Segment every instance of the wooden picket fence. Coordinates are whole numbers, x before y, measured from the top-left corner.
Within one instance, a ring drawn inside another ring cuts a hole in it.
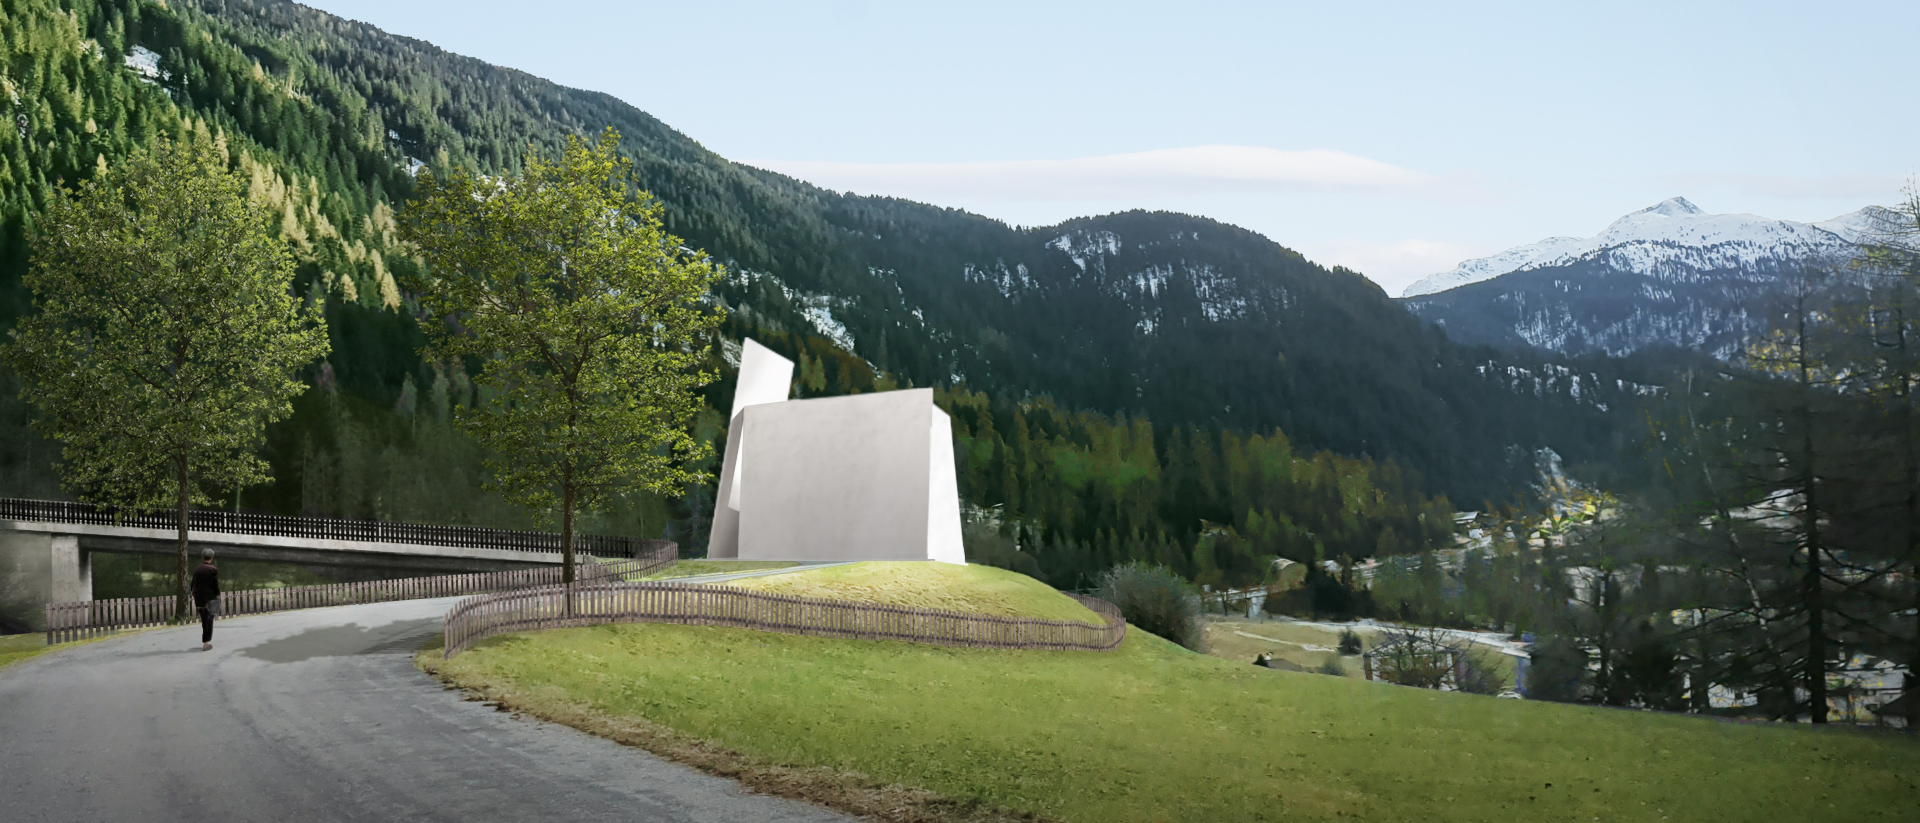
[[[1102,618],[1102,624],[1001,617],[960,612],[764,593],[726,586],[664,582],[575,584],[568,610],[566,590],[554,585],[471,597],[458,603],[445,617],[445,655],[450,658],[493,635],[520,631],[637,622],[733,627],[800,635],[847,639],[888,640],[973,648],[1108,651],[1119,646],[1127,628],[1118,608],[1102,600],[1069,594]]]
[[[298,609],[489,593],[558,585],[563,571],[556,565],[533,569],[224,592],[220,599],[220,618]],[[76,640],[124,629],[166,624],[174,618],[175,595],[46,604],[48,644]],[[592,583],[663,568],[677,560],[678,545],[670,540],[646,541],[640,557],[608,561],[581,554],[576,565],[576,580]]]

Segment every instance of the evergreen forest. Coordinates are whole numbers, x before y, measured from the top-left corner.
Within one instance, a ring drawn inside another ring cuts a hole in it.
[[[1592,477],[1609,474],[1636,448],[1642,401],[1668,365],[1655,358],[1578,360],[1459,346],[1404,311],[1358,273],[1321,267],[1262,236],[1200,217],[1139,211],[1027,228],[920,203],[834,192],[728,160],[611,96],[564,87],[290,3],[261,0],[0,0],[0,104],[10,127],[0,130],[0,325],[10,325],[29,305],[19,281],[36,215],[52,189],[77,182],[166,136],[205,134],[222,146],[297,254],[299,295],[325,308],[332,354],[304,376],[311,387],[262,445],[276,477],[271,485],[215,495],[239,510],[545,528],[550,514],[512,508],[485,490],[480,448],[449,425],[450,410],[474,402],[473,364],[423,358],[416,300],[399,286],[418,261],[395,235],[420,168],[513,175],[532,154],[554,155],[567,137],[618,129],[641,187],[662,201],[667,229],[727,267],[716,297],[730,312],[713,357],[724,378],[706,389],[711,410],[729,407],[727,347],[750,335],[797,361],[799,397],[930,385],[953,415],[963,494],[978,555],[1072,588],[1116,561],[1149,559],[1206,584],[1243,585],[1265,580],[1276,559],[1362,558],[1439,548],[1451,542],[1453,509],[1508,505],[1529,495],[1537,450],[1548,447]],[[632,495],[586,516],[584,530],[673,537],[698,554],[712,497],[707,480],[676,496]],[[0,491],[14,496],[63,497],[52,469],[59,447],[32,434],[12,376],[0,376]],[[699,433],[724,443],[724,417],[707,413]]]

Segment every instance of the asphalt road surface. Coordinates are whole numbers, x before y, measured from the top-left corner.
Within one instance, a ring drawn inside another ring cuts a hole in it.
[[[749,793],[738,785],[562,726],[514,717],[468,700],[412,667],[410,654],[439,631],[442,616],[457,598],[308,610],[221,620],[216,628],[214,651],[200,651],[198,626],[148,631],[68,649],[0,669],[0,821],[93,821],[220,821],[846,821],[850,818],[803,803]]]

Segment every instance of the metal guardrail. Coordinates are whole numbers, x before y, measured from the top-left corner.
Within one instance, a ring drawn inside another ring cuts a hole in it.
[[[564,569],[557,566],[535,569],[224,592],[220,598],[220,619],[287,610],[508,591],[521,588],[553,586],[559,583]],[[82,639],[123,629],[167,624],[174,618],[175,595],[46,604],[48,644]],[[664,567],[677,561],[678,545],[670,541],[648,541],[656,545],[640,557],[604,562],[584,555],[576,565],[576,581],[607,581]]]
[[[556,585],[467,598],[455,606],[445,617],[445,655],[450,658],[492,635],[520,631],[637,622],[734,627],[799,635],[864,640],[889,640],[972,648],[1109,651],[1120,646],[1127,628],[1118,608],[1102,600],[1069,594],[1102,618],[1103,625],[1036,619],[1010,618],[941,610],[772,594],[724,586],[665,582],[577,584],[571,592],[571,609],[567,608],[568,593]]]
[[[188,530],[218,533],[523,551],[560,554],[560,537],[557,533],[315,517],[297,517],[196,509],[189,511]],[[174,512],[128,512],[86,503],[8,498],[0,498],[0,520],[165,529],[178,528]],[[607,558],[630,558],[642,556],[654,541],[620,536],[575,535],[576,552]]]

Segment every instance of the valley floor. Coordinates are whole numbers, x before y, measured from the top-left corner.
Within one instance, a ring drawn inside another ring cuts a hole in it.
[[[1205,619],[1205,653],[1237,663],[1249,663],[1262,653],[1266,653],[1281,664],[1275,667],[1318,672],[1331,661],[1337,662],[1343,676],[1365,679],[1359,656],[1337,654],[1342,629],[1352,629],[1361,637],[1365,648],[1372,648],[1392,626],[1372,622],[1330,623],[1269,616],[1253,619],[1207,615]],[[1500,651],[1504,648],[1518,648],[1496,633],[1441,630],[1466,645],[1480,662],[1499,675],[1503,688],[1514,689],[1516,665],[1513,657]]]

